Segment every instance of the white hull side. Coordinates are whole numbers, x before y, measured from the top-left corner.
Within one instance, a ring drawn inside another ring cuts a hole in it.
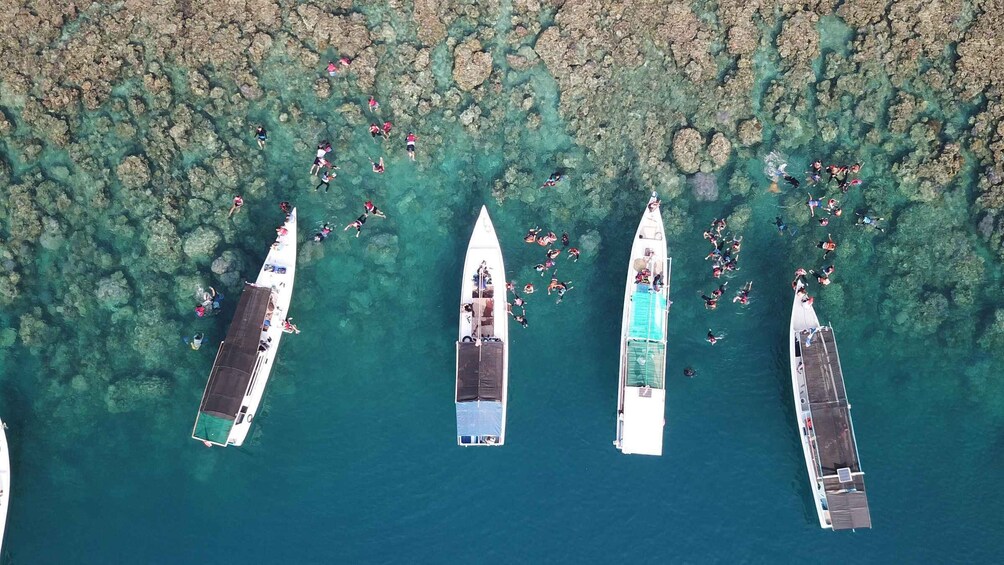
[[[811,438],[806,421],[811,417],[805,380],[800,360],[796,355],[795,341],[799,339],[801,331],[819,327],[819,321],[812,305],[802,302],[802,297],[796,292],[794,297],[789,332],[789,348],[793,398],[804,459],[817,515],[821,528],[830,528],[828,511],[824,509],[825,492],[821,481],[817,475],[817,466],[812,455]],[[799,288],[803,285],[799,282]]]
[[[242,422],[233,426],[227,440],[229,445],[240,446],[245,441],[261,402],[283,334],[283,322],[288,316],[288,310],[292,295],[297,253],[297,212],[294,207],[285,226],[287,230],[286,235],[278,237],[274,246],[270,250],[255,281],[256,286],[273,288],[275,308],[271,318],[267,337],[272,339],[271,345],[262,357],[262,359],[245,395],[242,407],[247,407],[247,414]],[[280,274],[265,268],[270,265],[278,265],[286,268],[286,273]]]
[[[665,422],[665,389],[642,402],[636,399],[626,403],[626,395],[637,394],[637,387],[627,387],[627,346],[631,317],[631,298],[636,288],[634,263],[637,258],[643,257],[646,249],[651,249],[654,253],[649,266],[661,265],[664,273],[664,283],[659,293],[666,299],[667,309],[662,315],[665,329],[669,300],[671,266],[660,208],[656,207],[652,211],[646,206],[633,240],[626,278],[622,322],[619,371],[618,408],[615,447],[626,454],[640,454],[661,456]],[[632,425],[625,425],[625,419],[631,417],[626,412],[626,404],[634,404],[627,409],[636,408],[643,411],[638,421]],[[625,438],[625,434],[637,433],[653,436],[648,441],[632,442],[630,437]],[[666,344],[666,334],[664,330],[661,342]],[[657,197],[653,194],[649,204]],[[631,447],[632,444],[639,445],[637,449]],[[659,271],[652,269],[653,275]]]
[[[492,279],[495,290],[493,312],[495,322],[494,335],[504,343],[503,356],[503,375],[502,420],[501,433],[495,446],[504,445],[507,414],[508,380],[509,359],[507,298],[506,291],[506,277],[500,243],[497,234],[486,207],[482,206],[465,255],[460,303],[469,302],[476,285],[472,276],[476,273],[481,263],[485,262]],[[472,334],[472,317],[468,314],[460,311],[458,327],[458,341]],[[462,444],[469,446],[490,444]]]
[[[6,432],[6,425],[0,420],[0,555],[3,555],[2,550],[6,526],[11,493],[10,487],[11,481],[11,474],[10,457]]]

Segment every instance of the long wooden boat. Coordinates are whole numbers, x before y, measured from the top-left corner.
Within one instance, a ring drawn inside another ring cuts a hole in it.
[[[825,529],[842,530],[871,527],[870,514],[855,436],[833,329],[820,324],[803,280],[796,279],[789,334],[790,363],[794,403],[806,467],[820,526]]]
[[[225,339],[220,345],[204,393],[191,436],[209,446],[240,446],[245,441],[260,405],[284,331],[293,289],[297,248],[297,215],[295,207],[289,214],[270,249],[255,282],[245,284],[233,319]]]

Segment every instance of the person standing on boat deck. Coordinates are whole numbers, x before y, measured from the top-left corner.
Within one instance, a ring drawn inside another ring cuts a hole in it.
[[[259,125],[255,131],[255,135],[260,149],[264,149],[266,144],[267,138],[267,132],[263,126]]]
[[[232,206],[228,214],[228,218],[232,216],[243,206],[243,199],[241,195],[238,195],[234,197]]]
[[[363,215],[359,216],[356,220],[345,227],[342,231],[346,231],[351,228],[355,228],[357,231],[356,237],[359,237],[362,227],[365,223],[367,219],[367,215],[365,212]]]
[[[378,163],[370,159],[372,166],[373,172],[380,174],[384,173],[385,169],[384,161],[381,156]]]
[[[320,179],[321,182],[315,187],[315,191],[318,191],[322,186],[324,186],[326,194],[329,190],[329,182],[337,175],[333,172],[329,172],[328,168],[321,172]]]
[[[408,132],[406,139],[406,149],[408,154],[411,161],[415,161],[415,146],[417,138],[413,132]]]
[[[364,204],[364,208],[367,213],[374,216],[382,218],[386,218],[386,216],[380,209],[375,206],[371,200],[367,200]]]

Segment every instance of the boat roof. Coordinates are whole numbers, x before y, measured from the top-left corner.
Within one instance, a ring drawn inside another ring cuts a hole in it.
[[[662,455],[665,405],[665,390],[651,387],[627,387],[624,392],[623,419],[623,426],[620,446],[623,453],[628,454]]]
[[[457,435],[474,437],[485,436],[501,436],[504,407],[502,401],[470,401],[470,402],[456,402],[457,414]]]
[[[648,386],[661,389],[665,388],[665,359],[666,345],[660,342],[628,340],[626,346],[626,369],[627,373],[626,386]]]
[[[482,341],[478,342],[457,342],[457,367],[456,400],[459,403],[478,400],[487,401],[502,401],[504,393],[504,341]]]
[[[236,417],[252,377],[252,373],[258,357],[258,348],[262,333],[262,329],[271,297],[271,289],[246,283],[237,306],[235,314],[211,372],[206,390],[200,406],[200,412],[217,417],[232,420]]]
[[[870,526],[865,487],[840,364],[833,331],[829,327],[822,326],[809,330],[798,331],[801,355],[818,457],[818,463],[827,484],[827,498],[833,529],[847,529]],[[842,506],[838,511],[845,528],[837,528],[838,519],[834,514],[834,500],[839,500]]]
[[[628,338],[640,339],[661,340],[665,338],[666,326],[666,317],[667,299],[663,294],[652,291],[650,285],[638,284],[636,290],[631,296],[631,306],[630,325],[628,331]]]

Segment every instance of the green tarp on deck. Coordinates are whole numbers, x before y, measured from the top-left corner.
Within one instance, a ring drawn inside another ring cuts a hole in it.
[[[629,338],[663,340],[666,321],[666,300],[662,295],[654,292],[639,290],[632,295],[632,308]],[[647,285],[638,285],[643,288]]]
[[[661,343],[628,340],[627,345],[627,386],[648,386],[660,389],[664,389],[665,361],[665,345]]]
[[[201,440],[205,440],[222,445],[226,445],[229,434],[234,424],[234,420],[219,417],[208,414],[204,412],[200,412],[197,419],[193,437]]]

